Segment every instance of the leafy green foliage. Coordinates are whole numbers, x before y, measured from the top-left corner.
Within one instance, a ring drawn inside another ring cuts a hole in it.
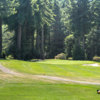
[[[75,44],[73,50],[73,59],[76,60],[85,60],[85,55],[84,57],[85,53],[79,44]]]
[[[2,29],[3,33],[3,51],[7,51],[9,47],[11,44],[14,33],[15,32],[12,32],[8,31],[8,26],[7,25],[3,25],[2,27],[3,31]]]
[[[54,3],[54,7],[53,11],[55,15],[54,18],[55,19],[52,26],[53,27],[51,35],[51,44],[52,44],[50,49],[51,49],[50,53],[50,57],[55,58],[53,57],[62,52],[64,52],[64,40],[65,36],[63,31],[62,30],[61,14],[59,2],[58,2],[55,0]]]
[[[72,57],[72,54],[74,50],[75,45],[79,45],[79,47],[83,53],[81,54],[87,59],[92,60],[93,56],[97,55],[100,56],[100,38],[99,40],[100,34],[99,36],[100,30],[100,9],[99,4],[100,6],[100,1],[98,0],[92,0],[94,1],[88,0],[53,0],[24,0],[1,0],[0,3],[0,55],[3,50],[5,50],[8,55],[12,55],[15,57],[14,58],[26,60],[34,58],[44,59],[45,58],[53,58],[58,54],[65,51],[67,57]],[[7,31],[3,27],[3,31],[2,28],[3,24],[8,25]],[[3,41],[2,38],[2,30],[3,32]],[[2,40],[3,42],[3,49],[2,46]],[[10,35],[7,37],[8,33]],[[74,54],[77,55],[78,53]],[[78,52],[77,49],[76,52]],[[65,39],[65,44],[64,42]]]
[[[14,59],[15,58],[11,55],[9,55],[5,58],[8,60]]]
[[[55,55],[55,59],[61,59],[65,60],[66,59],[66,55],[63,53],[58,54],[56,57]]]
[[[65,51],[67,58],[70,57],[72,57],[73,48],[75,40],[74,41],[74,36],[72,35],[70,35],[66,37],[65,40]]]
[[[93,59],[95,61],[100,61],[100,57],[96,56],[94,56]]]

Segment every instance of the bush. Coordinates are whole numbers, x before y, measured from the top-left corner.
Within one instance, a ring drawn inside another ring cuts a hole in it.
[[[68,60],[73,60],[73,58],[71,57],[69,57]]]
[[[11,55],[9,55],[5,58],[8,59],[13,59],[15,58]]]
[[[29,61],[34,62],[42,61],[39,59],[32,59]]]
[[[65,45],[65,51],[67,58],[72,57],[72,52],[75,40],[74,41],[74,36],[72,35],[67,36],[65,39],[65,43],[64,41]]]
[[[66,59],[66,55],[63,53],[58,54],[56,57],[55,55],[55,59],[61,59],[65,60]]]
[[[100,57],[96,56],[94,56],[93,59],[95,61],[100,61]]]

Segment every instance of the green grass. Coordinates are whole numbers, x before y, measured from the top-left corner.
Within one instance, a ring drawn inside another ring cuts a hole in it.
[[[48,80],[29,79],[14,77],[14,76],[12,77],[0,71],[0,100],[98,100],[100,99],[100,95],[97,94],[97,90],[100,89],[100,86],[92,85],[85,85],[70,83],[66,83],[47,81]],[[96,80],[100,80],[100,68],[98,67],[87,66],[83,66],[83,64],[86,64],[95,63],[97,62],[89,61],[75,61],[57,60],[47,60],[39,62],[29,62],[14,60],[0,60],[0,63],[6,67],[7,67],[13,70],[24,73],[33,74],[50,75],[63,77],[74,78],[72,79],[82,78],[79,80],[89,79]]]
[[[83,80],[100,81],[99,78],[100,80],[100,67],[84,66],[82,65],[85,64],[97,63],[98,62],[88,61],[74,61],[58,60],[47,60],[39,62],[28,62],[24,61],[12,60],[1,60],[0,63],[5,66],[16,71],[18,71],[24,73],[35,74],[44,75],[48,75],[57,76],[70,78],[75,79]]]
[[[13,83],[7,84],[7,83],[3,85],[0,85],[0,100],[98,100],[100,99],[100,95],[97,94],[96,90],[100,88],[100,86],[96,86],[84,85],[68,84],[56,84],[50,83],[38,82],[36,83]]]

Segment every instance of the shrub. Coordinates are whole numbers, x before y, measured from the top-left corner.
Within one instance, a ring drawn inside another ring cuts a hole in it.
[[[63,53],[58,54],[56,57],[55,55],[55,59],[64,59],[65,60],[66,59],[66,55]]]
[[[100,61],[100,57],[96,56],[94,56],[93,59],[95,61]]]
[[[9,55],[5,58],[8,59],[13,59],[15,58],[11,55]]]
[[[39,59],[32,59],[29,61],[34,62],[42,61]]]
[[[73,60],[73,58],[71,57],[69,57],[68,60]]]
[[[75,42],[74,37],[73,35],[70,35],[65,38],[65,43],[64,41],[65,45],[65,51],[67,58],[72,57],[72,53],[74,42]]]

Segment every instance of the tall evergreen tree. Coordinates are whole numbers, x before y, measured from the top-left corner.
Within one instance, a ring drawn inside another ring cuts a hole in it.
[[[2,48],[2,23],[4,15],[5,17],[6,6],[5,8],[6,4],[6,0],[0,0],[0,56],[1,58]]]
[[[100,5],[99,7],[100,3],[100,0],[93,0],[91,4],[91,8],[92,18],[92,27],[91,32],[87,35],[87,39],[86,43],[87,41],[87,46],[86,50],[87,54],[87,58],[90,60],[92,60],[93,56],[100,56],[100,51],[99,53],[100,49]]]
[[[50,26],[51,23],[53,19],[54,14],[53,13],[51,8],[50,10],[50,4],[49,0],[37,0],[37,4],[35,4],[35,7],[37,7],[37,10],[35,10],[35,15],[34,13],[36,24],[37,35],[36,40],[36,49],[39,55],[39,57],[44,59],[45,58],[44,54],[45,56],[45,47],[44,43],[45,43],[44,39],[45,35],[44,33],[45,33],[44,29],[46,29],[45,26],[47,27]]]
[[[52,46],[51,44],[51,57],[53,57],[62,52],[64,52],[64,32],[62,30],[61,16],[60,7],[59,8],[59,3],[55,0],[54,5],[54,10],[53,11],[55,15],[54,19],[56,20],[53,22],[52,29],[52,36],[51,40],[52,38],[51,42]]]
[[[83,56],[81,57],[85,59],[85,35],[88,34],[88,33],[90,29],[90,20],[89,15],[90,17],[89,6],[89,1],[87,0],[76,0],[76,3],[75,1],[71,1],[71,6],[72,4],[70,15],[70,22],[72,31],[73,31],[76,43],[76,44],[80,45],[80,48],[82,48],[78,50],[82,50],[84,53],[84,58]]]
[[[11,30],[15,31],[15,34],[13,40],[13,44],[11,44],[10,49],[11,55],[12,53],[14,57],[20,59],[30,59],[28,58],[32,57],[33,50],[31,49],[33,49],[32,46],[33,48],[32,43],[32,36],[34,32],[33,18],[32,7],[31,0],[23,1],[25,0],[19,0],[19,5],[20,6],[16,7],[17,13],[9,17],[8,18],[6,23],[8,24],[9,30]],[[17,49],[14,49],[15,48]]]
[[[10,16],[10,15],[15,13],[15,9],[14,9],[16,5],[17,7],[17,1],[15,0],[0,0],[0,55],[1,57],[2,49],[2,30],[3,18],[6,17]]]

